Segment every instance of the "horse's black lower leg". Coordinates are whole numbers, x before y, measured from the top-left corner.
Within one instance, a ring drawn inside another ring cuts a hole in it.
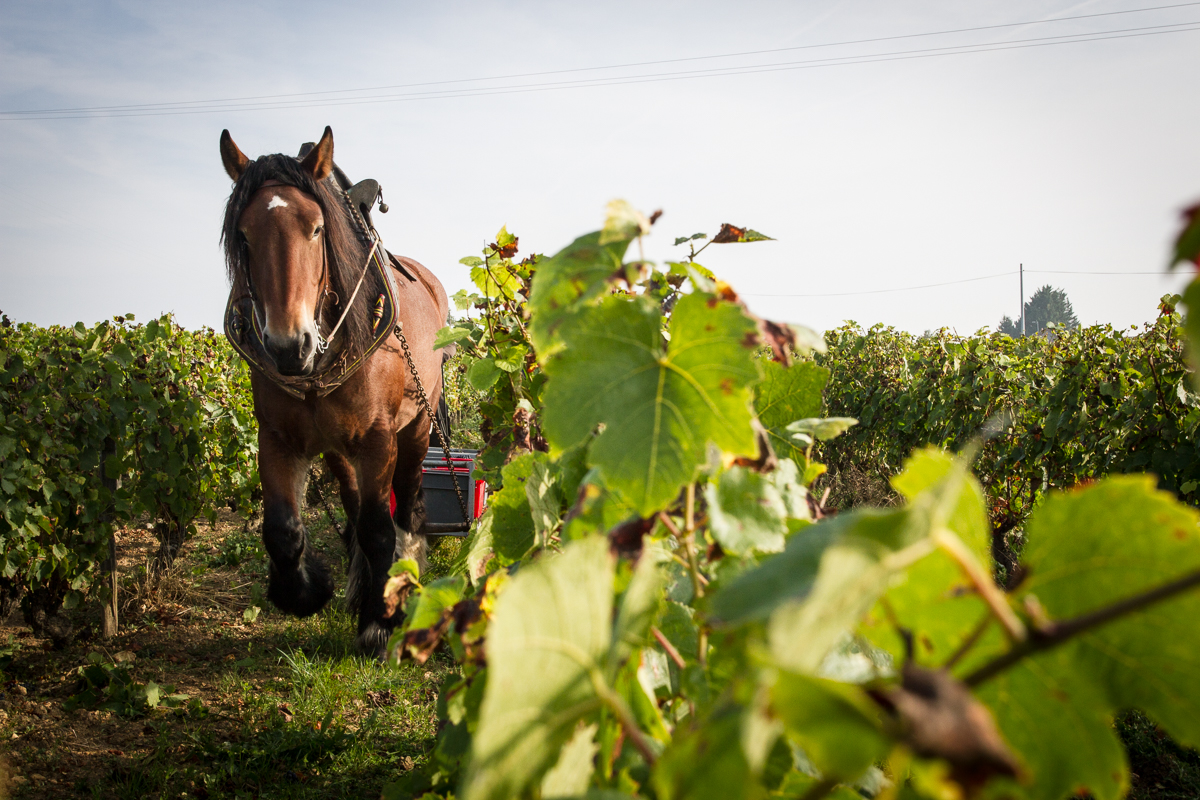
[[[357,644],[363,653],[380,658],[386,656],[386,645],[392,631],[402,615],[398,613],[392,618],[387,618],[383,595],[394,556],[396,541],[396,532],[386,498],[382,502],[364,503],[361,508],[357,530],[358,548],[364,563],[359,577],[363,584],[357,591],[357,602],[359,617]]]
[[[310,547],[304,527],[293,505],[283,501],[276,501],[264,507],[263,538],[270,560],[268,597],[274,605],[282,611],[302,617],[314,614],[321,610],[333,595],[333,586],[327,565]]]

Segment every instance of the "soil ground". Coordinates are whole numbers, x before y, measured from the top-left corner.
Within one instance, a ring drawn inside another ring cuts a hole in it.
[[[320,614],[302,621],[276,612],[265,599],[266,559],[258,533],[237,516],[222,514],[214,526],[203,521],[168,576],[148,582],[146,568],[158,542],[144,526],[117,532],[122,608],[119,635],[108,640],[98,636],[99,612],[94,601],[76,615],[80,632],[74,643],[60,649],[30,633],[18,611],[0,627],[0,655],[10,653],[0,689],[0,777],[11,798],[379,798],[383,785],[424,760],[436,734],[436,690],[453,665],[440,655],[421,666],[409,662],[396,667],[360,657],[354,653],[354,622],[346,612],[341,594]],[[344,555],[329,517],[313,510],[306,520],[316,545],[344,577]],[[94,663],[133,683],[87,696],[81,669]],[[149,709],[142,699],[156,683],[162,696],[184,694]],[[458,544],[445,539],[432,550],[434,569]],[[99,707],[116,699],[130,700],[116,712]]]

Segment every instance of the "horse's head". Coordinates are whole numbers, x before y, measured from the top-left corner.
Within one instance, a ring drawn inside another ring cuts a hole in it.
[[[263,331],[263,341],[278,370],[285,375],[304,375],[312,373],[316,360],[322,299],[330,287],[329,253],[326,246],[325,213],[316,196],[290,183],[260,179],[260,188],[246,187],[251,193],[244,201],[235,220],[227,220],[225,233],[228,246],[241,246],[230,239],[243,238],[245,253],[243,268]],[[333,172],[333,139],[331,129],[327,127],[319,143],[299,162],[299,170],[317,186]],[[235,144],[227,130],[222,133],[220,147],[225,170],[237,185],[252,163]],[[229,231],[230,223],[236,224],[236,231]]]

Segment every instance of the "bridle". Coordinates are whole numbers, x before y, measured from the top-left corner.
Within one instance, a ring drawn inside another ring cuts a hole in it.
[[[373,259],[378,260],[381,247],[381,237],[373,227],[367,225],[348,196],[343,190],[343,196],[361,230],[365,231],[372,241],[371,247],[366,257],[358,280],[352,293],[341,314],[332,328],[328,337],[323,336],[320,331],[322,314],[325,301],[331,293],[336,299],[334,303],[335,308],[340,302],[340,297],[336,291],[332,290],[329,269],[329,243],[322,230],[322,269],[319,292],[319,298],[314,313],[314,326],[317,331],[316,349],[319,354],[325,354],[358,295]],[[247,257],[246,262],[246,278],[256,322],[261,330],[265,330],[265,326],[258,316],[259,299],[254,288],[251,268]],[[274,186],[292,186],[274,179],[270,179],[264,182],[259,189]],[[382,261],[378,261],[380,268],[385,269]],[[243,237],[243,247],[249,248]]]

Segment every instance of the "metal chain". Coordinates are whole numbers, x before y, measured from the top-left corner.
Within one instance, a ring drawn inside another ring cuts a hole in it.
[[[420,399],[426,413],[430,418],[433,430],[437,433],[443,452],[444,461],[449,469],[451,479],[464,521],[470,525],[471,517],[463,494],[456,477],[453,463],[451,459],[448,438],[441,429],[415,365],[407,342],[402,330],[402,325],[397,321],[394,331],[399,340],[416,386],[418,390]]]

